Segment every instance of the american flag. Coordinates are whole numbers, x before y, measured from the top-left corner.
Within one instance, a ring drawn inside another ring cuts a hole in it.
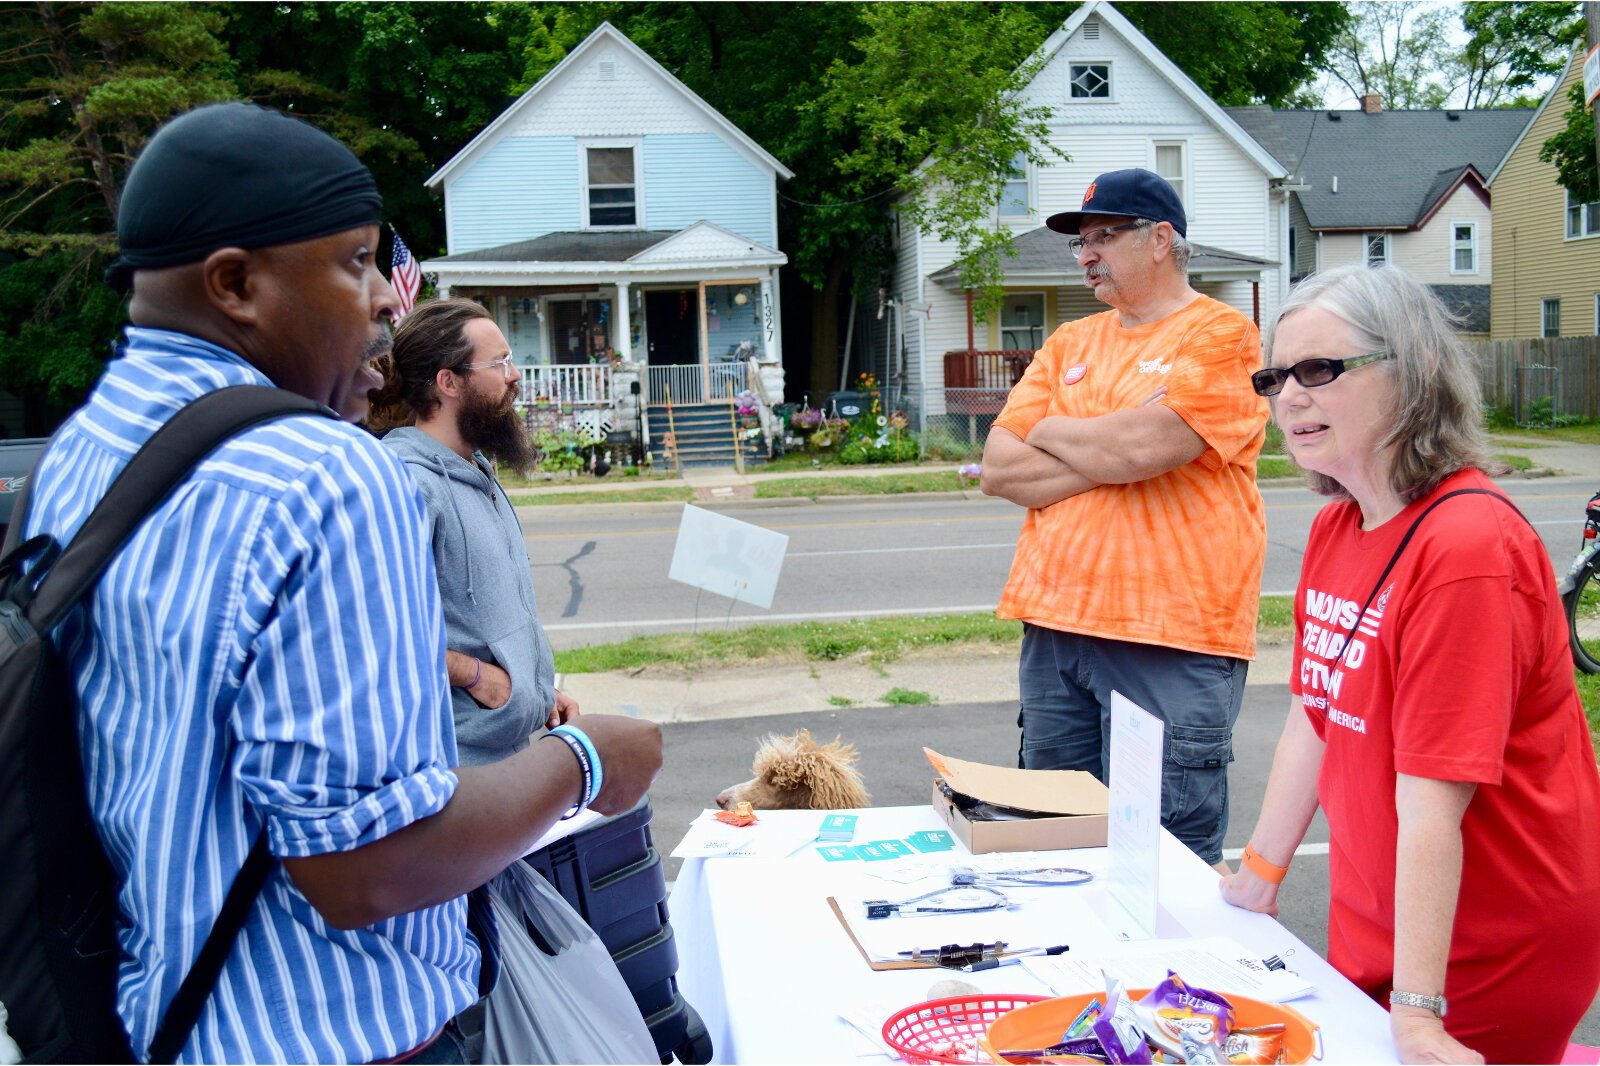
[[[400,314],[397,318],[402,317],[410,311],[414,305],[420,288],[420,271],[416,261],[396,230],[394,236],[392,255],[391,282],[400,300],[401,308]]]

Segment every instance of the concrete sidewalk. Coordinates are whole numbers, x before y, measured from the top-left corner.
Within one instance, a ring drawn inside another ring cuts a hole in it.
[[[1018,702],[1017,649],[1013,645],[964,645],[957,648],[929,649],[912,653],[883,667],[857,660],[745,666],[715,666],[692,671],[666,665],[603,673],[566,674],[558,677],[558,685],[588,713],[628,714],[661,724],[717,720],[891,706],[885,695],[894,689],[925,694],[937,705],[1004,702],[1014,705]],[[1288,680],[1292,648],[1285,644],[1260,647],[1248,675],[1248,685],[1285,685]]]
[[[1600,446],[1565,442],[1511,433],[1492,433],[1491,452],[1523,455],[1534,463],[1534,469],[1529,471],[1527,476],[1547,476],[1568,475],[1593,477],[1600,483]]]

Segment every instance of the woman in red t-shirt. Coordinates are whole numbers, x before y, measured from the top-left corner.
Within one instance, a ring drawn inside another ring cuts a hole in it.
[[[1271,397],[1290,452],[1317,491],[1335,498],[1313,522],[1297,596],[1291,710],[1276,752],[1262,811],[1240,869],[1221,883],[1224,897],[1237,906],[1275,914],[1278,885],[1319,804],[1330,823],[1329,961],[1390,1010],[1396,1048],[1405,1062],[1557,1062],[1600,985],[1600,774],[1575,684],[1553,571],[1540,538],[1482,472],[1488,461],[1475,368],[1431,291],[1400,269],[1357,265],[1318,273],[1291,292],[1266,343],[1267,367],[1252,378],[1257,392]]]

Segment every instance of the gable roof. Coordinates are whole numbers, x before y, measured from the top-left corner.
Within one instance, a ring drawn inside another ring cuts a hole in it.
[[[1225,109],[1221,107],[1106,0],[1091,0],[1073,12],[1066,22],[1049,37],[1031,58],[1047,64],[1077,32],[1084,22],[1093,16],[1110,28],[1132,48],[1165,80],[1270,177],[1283,177],[1288,173],[1285,164],[1246,131]]]
[[[608,22],[603,22],[552,69],[479,133],[469,143],[425,181],[425,187],[438,190],[451,174],[475,160],[516,127],[518,118],[532,109],[585,60],[585,56],[606,44],[614,44],[640,63],[643,68],[661,80],[668,89],[675,92],[691,109],[703,114],[713,128],[743,153],[785,180],[794,177],[790,170]]]
[[[1575,66],[1580,67],[1587,52],[1581,47],[1575,50],[1561,76],[1557,78],[1540,104],[1532,113],[1528,122],[1521,132],[1506,149],[1499,161],[1488,173],[1486,184],[1492,186],[1493,182],[1539,117],[1565,89]]]
[[[1296,191],[1312,229],[1413,229],[1427,219],[1440,200],[1464,180],[1481,182],[1528,126],[1535,112],[1529,109],[1383,111],[1373,115],[1360,110],[1276,110],[1259,106],[1226,109],[1265,147],[1279,155],[1308,189]],[[1331,191],[1333,178],[1338,178],[1338,193]]]

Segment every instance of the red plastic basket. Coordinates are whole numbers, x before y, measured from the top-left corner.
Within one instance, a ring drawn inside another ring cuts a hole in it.
[[[1013,994],[980,994],[927,1001],[904,1009],[891,1016],[882,1027],[883,1039],[905,1062],[914,1066],[931,1063],[968,1064],[980,1062],[979,1042],[993,1022],[1011,1010],[1049,998],[1041,995]]]

